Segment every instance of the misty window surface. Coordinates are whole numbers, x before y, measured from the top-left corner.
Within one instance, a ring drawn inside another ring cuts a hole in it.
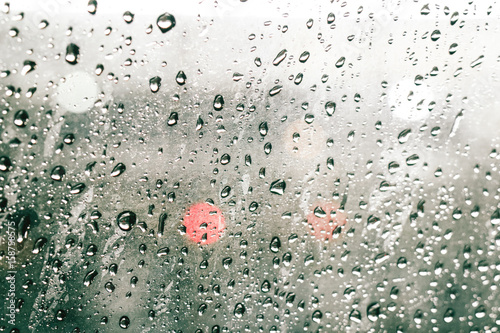
[[[500,88],[499,5],[492,1],[375,2],[365,1],[187,1],[150,3],[94,0],[82,2],[53,0],[2,3],[0,10],[0,40],[4,49],[0,56],[0,262],[2,306],[0,332],[438,332],[499,332],[500,323],[500,133]]]

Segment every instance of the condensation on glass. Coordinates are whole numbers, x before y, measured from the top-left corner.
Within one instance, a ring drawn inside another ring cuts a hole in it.
[[[500,323],[500,101],[499,4],[493,1],[190,1],[164,2],[35,0],[5,3],[0,14],[0,203],[1,331],[10,332],[438,332],[499,332]]]

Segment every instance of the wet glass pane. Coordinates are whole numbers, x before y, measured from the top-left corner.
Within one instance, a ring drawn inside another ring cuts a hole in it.
[[[3,3],[0,14],[0,202],[1,332],[10,332],[426,332],[499,332],[500,323],[500,103],[499,4],[493,1],[287,1],[225,0],[148,2],[35,0]]]

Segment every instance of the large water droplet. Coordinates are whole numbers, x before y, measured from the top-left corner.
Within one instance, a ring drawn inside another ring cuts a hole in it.
[[[186,82],[187,77],[186,76],[184,72],[183,71],[179,71],[176,77],[176,82],[180,85],[184,85]]]
[[[127,329],[130,325],[130,319],[126,316],[122,316],[119,321],[119,327],[123,329]]]
[[[79,56],[80,52],[79,47],[75,44],[71,43],[67,46],[66,50],[66,54],[65,58],[66,62],[67,62],[72,65],[76,65],[77,64],[79,60]]]
[[[332,101],[328,101],[325,105],[325,110],[328,116],[332,116],[335,113],[336,109],[336,103]]]
[[[157,25],[161,32],[164,33],[168,32],[170,30],[176,25],[176,21],[173,15],[169,13],[166,12],[158,17],[157,21]]]
[[[281,247],[281,242],[279,238],[277,237],[273,237],[270,243],[269,249],[270,247],[271,252],[276,253],[278,252]]]
[[[154,93],[158,92],[161,86],[161,78],[157,76],[154,77],[149,80],[149,82],[150,90]]]
[[[279,85],[274,86],[269,92],[269,95],[272,96],[274,96],[281,92],[281,91],[283,87],[284,86]]]
[[[50,176],[54,181],[62,181],[62,180],[64,177],[66,172],[63,166],[57,166],[52,169]]]
[[[245,312],[246,311],[245,306],[241,303],[237,303],[234,309],[234,314],[237,318],[241,318]]]
[[[29,115],[26,110],[19,110],[15,113],[14,118],[14,123],[16,126],[21,128],[26,126],[29,120]]]
[[[322,312],[319,310],[317,310],[313,312],[312,316],[312,320],[317,323],[319,323],[321,320],[323,316]]]
[[[10,158],[6,156],[1,156],[0,159],[0,171],[2,172],[6,172],[11,170],[12,164]]]
[[[279,179],[271,183],[270,188],[270,192],[274,194],[283,195],[286,187],[286,184],[284,180]]]
[[[124,13],[123,16],[124,21],[128,24],[132,23],[134,18],[134,14],[129,11],[128,11]]]
[[[367,308],[367,316],[369,320],[373,322],[377,321],[380,315],[380,304],[376,302],[375,303],[371,303]]]
[[[113,177],[117,177],[124,173],[126,170],[126,166],[122,163],[118,163],[113,169],[110,175]]]
[[[97,275],[98,274],[96,270],[91,270],[85,275],[84,280],[84,284],[86,287],[90,286],[93,281]]]
[[[353,321],[353,322],[360,323],[362,318],[361,316],[361,312],[359,310],[353,309],[355,310],[352,310],[349,316],[349,319]]]
[[[21,71],[21,75],[23,75],[23,76],[35,70],[36,68],[36,63],[33,61],[27,60],[25,61],[24,61],[22,70]]]
[[[117,223],[120,229],[126,231],[130,231],[135,224],[136,222],[136,214],[130,211],[125,211],[121,213],[120,213],[117,218]]]
[[[286,58],[287,54],[287,50],[286,49],[282,49],[277,55],[273,61],[273,65],[276,66],[277,66]]]
[[[97,8],[97,1],[95,0],[89,0],[87,7],[87,10],[90,14],[95,15]]]
[[[216,95],[215,99],[214,97],[213,108],[217,111],[219,111],[223,109],[224,103],[224,99],[222,95]]]

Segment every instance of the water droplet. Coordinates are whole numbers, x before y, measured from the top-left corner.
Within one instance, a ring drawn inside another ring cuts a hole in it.
[[[429,4],[425,4],[421,9],[420,13],[422,14],[420,15],[428,15],[430,12]]]
[[[345,63],[345,59],[346,61],[345,57],[340,57],[336,63],[335,65],[337,68],[341,68]]]
[[[327,23],[330,24],[334,22],[335,21],[335,17],[334,13],[329,13],[327,17]]]
[[[493,213],[490,220],[492,225],[496,225],[500,224],[500,208],[497,208]]]
[[[98,274],[96,270],[91,270],[85,275],[84,280],[84,284],[86,287],[90,286],[93,281],[97,275]]]
[[[262,122],[261,124],[260,122],[259,128],[259,132],[261,136],[266,136],[268,132],[268,126],[267,122]]]
[[[434,30],[431,34],[431,39],[432,41],[436,41],[441,37],[441,33],[440,30]]]
[[[124,21],[128,24],[132,23],[134,18],[134,14],[129,11],[126,11],[123,15],[123,17]]]
[[[35,70],[36,68],[36,63],[33,61],[27,60],[25,61],[24,61],[22,70],[21,71],[21,75],[23,75],[23,76]]]
[[[377,321],[380,315],[380,304],[376,302],[375,303],[371,303],[367,308],[367,316],[369,320],[373,322]]]
[[[172,112],[169,117],[167,121],[167,125],[169,126],[173,126],[177,124],[178,120],[178,113],[176,112]]]
[[[272,253],[277,253],[281,247],[281,242],[279,238],[277,237],[273,237],[270,243],[269,247]]]
[[[273,61],[273,65],[276,66],[277,66],[286,58],[287,54],[287,50],[286,49],[282,49],[277,55]]]
[[[63,166],[57,166],[52,169],[50,176],[54,181],[62,181],[66,173],[66,172]]]
[[[14,123],[16,126],[21,128],[26,127],[27,124],[29,120],[29,115],[27,111],[23,110],[19,110],[15,113],[14,118]]]
[[[397,162],[393,161],[394,162],[390,162],[388,166],[388,170],[390,174],[393,174],[399,170],[400,166]]]
[[[224,99],[222,95],[216,95],[213,102],[213,108],[217,111],[219,111],[223,109],[224,105]]]
[[[119,327],[123,329],[127,329],[130,325],[130,319],[126,316],[122,316],[119,321]]]
[[[61,309],[59,309],[56,313],[56,320],[61,321],[65,319],[66,315],[66,311]]]
[[[1,156],[0,159],[0,171],[2,172],[6,172],[11,170],[12,164],[10,158],[6,156]]]
[[[110,175],[112,176],[110,177],[117,177],[124,173],[126,170],[126,166],[122,163],[118,163],[113,169]]]
[[[108,281],[105,285],[105,287],[104,285],[106,291],[110,293],[114,292],[115,288],[115,286],[112,282]]]
[[[238,318],[241,318],[245,312],[246,311],[245,306],[241,303],[237,303],[234,309],[234,316]]]
[[[476,309],[475,314],[476,318],[478,318],[480,319],[485,317],[486,313],[486,308],[482,305],[481,305]]]
[[[271,287],[271,285],[269,281],[268,280],[264,280],[261,285],[261,291],[264,293],[266,293],[270,291]]]
[[[67,62],[72,65],[76,65],[77,64],[79,60],[79,56],[80,52],[79,47],[75,44],[71,43],[67,46],[66,50],[66,54],[65,58],[66,62]]]
[[[361,313],[359,310],[353,309],[355,310],[352,310],[349,316],[349,319],[354,322],[356,323],[360,323],[362,318]]]
[[[226,153],[222,155],[220,161],[221,164],[224,165],[228,164],[230,161],[230,155],[229,155]]]
[[[305,51],[300,55],[299,60],[300,62],[304,63],[309,59],[310,55],[311,54],[307,51]]]
[[[271,183],[270,188],[270,192],[274,194],[283,195],[286,187],[286,184],[284,180],[279,179]]]
[[[328,116],[332,116],[335,113],[336,109],[336,103],[331,101],[328,101],[325,105],[325,110]]]
[[[303,78],[303,74],[302,73],[298,73],[295,78],[294,81],[295,84],[298,85],[302,82]]]
[[[459,17],[459,13],[457,12],[455,12],[451,15],[450,20],[450,24],[453,25],[457,22]]]
[[[40,253],[43,248],[47,243],[47,239],[43,237],[40,237],[35,241],[32,252],[33,254],[37,254]]]
[[[412,166],[416,164],[419,159],[419,156],[417,154],[413,154],[406,159],[406,163],[408,166]]]
[[[312,320],[317,323],[321,323],[320,322],[323,316],[322,312],[319,310],[315,310],[312,315]]]
[[[155,76],[149,80],[149,84],[151,92],[155,93],[158,92],[161,86],[161,78],[157,76]]]
[[[225,186],[221,192],[221,197],[224,198],[228,197],[229,196],[231,191],[231,187],[227,186]]]
[[[186,82],[187,77],[183,71],[179,71],[177,74],[176,79],[177,84],[182,85],[184,85]]]
[[[157,256],[160,257],[166,256],[168,255],[170,250],[169,251],[169,247],[164,247],[160,249],[157,252]]]
[[[87,10],[90,14],[95,15],[97,8],[97,1],[95,0],[89,0],[87,7]]]
[[[398,136],[398,140],[400,144],[402,144],[408,141],[409,138],[411,133],[411,129],[404,129]]]
[[[194,128],[198,131],[202,129],[203,127],[204,122],[202,118],[199,116],[196,123],[196,128]]]
[[[171,30],[176,25],[176,21],[173,15],[171,14],[166,12],[158,17],[157,22],[156,22],[158,27],[162,33],[165,33]]]
[[[313,25],[314,22],[312,18],[310,19],[306,22],[306,25],[309,30]]]
[[[121,213],[120,213],[117,218],[117,223],[120,229],[126,231],[130,231],[135,224],[136,222],[136,214],[130,211],[125,211]]]
[[[84,183],[78,183],[73,185],[72,185],[70,189],[70,193],[73,194],[79,194],[85,190],[86,186]]]
[[[278,85],[274,86],[269,92],[269,94],[271,97],[276,95],[281,92],[281,91],[283,87],[284,86]]]

